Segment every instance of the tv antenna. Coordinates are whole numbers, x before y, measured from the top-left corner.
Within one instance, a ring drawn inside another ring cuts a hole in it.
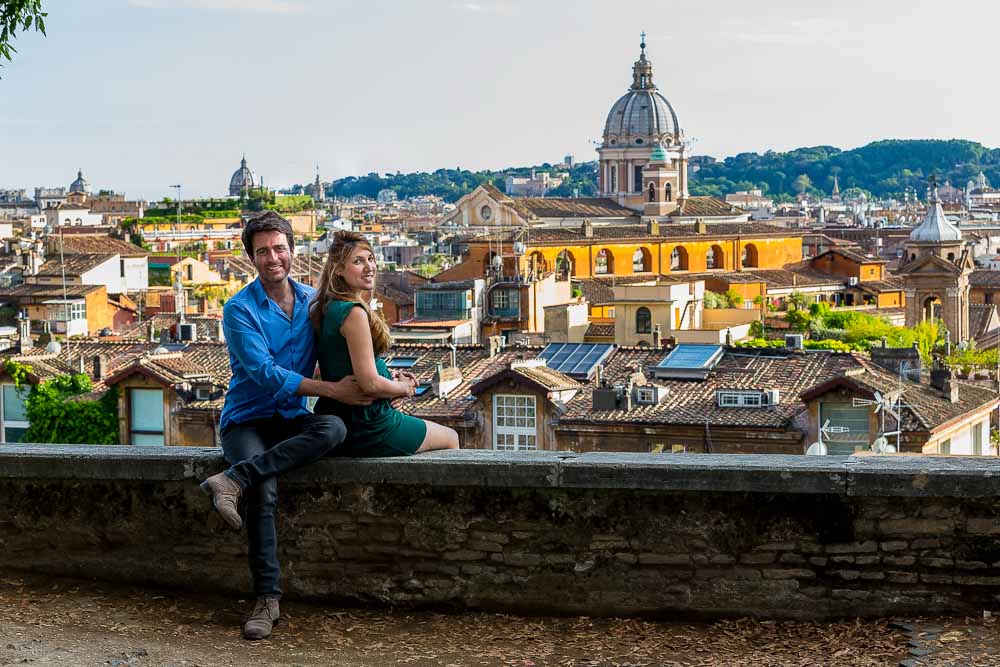
[[[828,418],[818,432],[818,440],[810,445],[807,449],[806,455],[828,455],[828,449],[824,441],[824,435],[828,436],[827,439],[829,440],[829,434],[849,433],[849,428],[844,426],[831,426]]]

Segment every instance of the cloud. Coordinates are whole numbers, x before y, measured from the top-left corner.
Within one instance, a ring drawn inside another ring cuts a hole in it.
[[[300,3],[283,0],[128,0],[129,4],[136,7],[163,9],[174,9],[181,8],[208,11],[265,13],[279,13],[284,14],[301,12],[306,8]]]

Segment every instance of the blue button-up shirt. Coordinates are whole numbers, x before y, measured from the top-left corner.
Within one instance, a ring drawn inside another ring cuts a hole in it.
[[[313,377],[316,361],[316,338],[308,316],[308,305],[316,290],[289,279],[295,295],[295,302],[291,319],[266,293],[256,278],[225,304],[223,318],[224,331],[230,355],[232,375],[220,420],[220,428],[225,429],[229,424],[278,415],[291,419],[307,413],[306,398],[296,393],[304,377]]]

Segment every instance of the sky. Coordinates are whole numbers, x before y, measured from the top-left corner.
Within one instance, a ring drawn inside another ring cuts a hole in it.
[[[172,184],[182,184],[182,197],[223,196],[243,154],[269,187],[284,187],[313,180],[317,163],[324,181],[371,172],[421,171],[439,168],[492,169],[560,161],[565,154],[592,160],[610,105],[628,89],[643,29],[656,84],[675,109],[693,153],[717,156],[819,145],[853,148],[881,138],[962,138],[1000,147],[1000,86],[995,86],[995,30],[1000,21],[1000,3],[971,0],[841,0],[835,3],[815,0],[411,0],[45,0],[47,36],[31,33],[17,36],[15,60],[0,69],[0,188],[67,187],[80,167],[92,186],[152,200],[173,195]]]

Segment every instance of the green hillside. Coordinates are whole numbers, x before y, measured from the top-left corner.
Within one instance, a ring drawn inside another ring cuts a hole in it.
[[[800,148],[787,152],[743,153],[720,160],[705,156],[692,157],[690,186],[691,194],[721,196],[734,191],[758,188],[779,200],[791,199],[800,191],[828,195],[836,173],[842,191],[852,188],[860,188],[877,196],[901,196],[905,188],[913,188],[922,197],[931,174],[960,188],[982,170],[994,186],[1000,186],[1000,149],[989,149],[976,142],[961,140],[884,140],[846,151],[830,146]],[[422,172],[347,177],[334,182],[326,194],[344,198],[359,195],[374,198],[381,189],[393,189],[401,199],[421,195],[438,195],[451,203],[487,180],[503,190],[505,175],[527,176],[532,169],[556,175],[557,170],[547,163],[537,166],[473,172],[459,168]],[[596,196],[597,162],[576,164],[570,171],[570,180],[551,192],[550,196],[573,196],[574,188],[581,197]],[[301,184],[287,190],[292,194],[301,194],[307,190]]]
[[[829,193],[833,185],[833,176],[837,174],[841,190],[857,187],[877,196],[901,196],[905,188],[914,188],[922,197],[930,176],[936,176],[940,184],[949,179],[955,187],[960,187],[983,171],[992,183],[1000,185],[1000,149],[989,149],[976,142],[961,140],[884,140],[846,151],[830,146],[801,148],[786,152],[744,153],[718,161],[698,159],[702,167],[691,176],[691,193],[721,196],[728,192],[756,188],[778,198],[792,197],[799,192]]]

